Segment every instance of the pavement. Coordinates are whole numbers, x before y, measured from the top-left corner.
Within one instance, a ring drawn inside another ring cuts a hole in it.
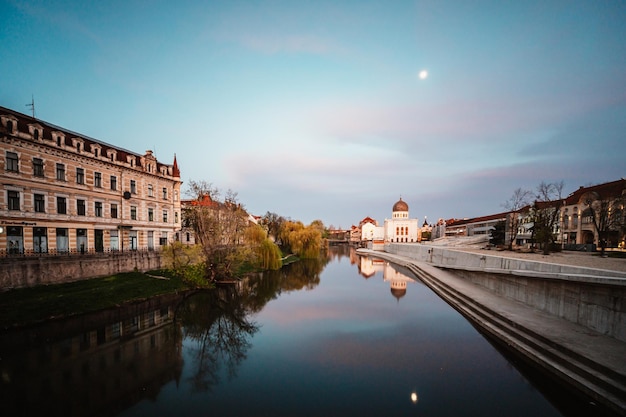
[[[586,395],[619,415],[626,415],[626,342],[593,331],[577,324],[535,309],[520,302],[496,295],[488,290],[463,279],[453,273],[410,258],[378,251],[358,250],[362,254],[383,258],[408,268],[437,294],[479,328],[514,350],[530,362]],[[588,266],[597,261],[588,255],[575,257],[561,257],[562,263],[582,262],[579,266]],[[519,254],[530,258],[537,254]],[[490,251],[490,255],[499,256],[498,252]],[[534,258],[545,263],[549,260]],[[602,263],[604,270],[608,264]],[[600,262],[608,259],[598,258]]]

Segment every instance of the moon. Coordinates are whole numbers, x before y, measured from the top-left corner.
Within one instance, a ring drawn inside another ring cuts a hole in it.
[[[427,78],[428,76],[428,71],[426,70],[421,70],[418,75],[421,80],[423,80]]]

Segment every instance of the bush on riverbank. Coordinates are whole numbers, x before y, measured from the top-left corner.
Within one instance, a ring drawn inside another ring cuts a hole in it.
[[[146,274],[135,272],[118,274],[111,276],[63,284],[39,286],[29,288],[15,289],[0,293],[0,330],[16,326],[31,324],[52,318],[63,317],[96,311],[117,306],[121,304],[149,298],[154,296],[188,290],[190,288],[183,281],[167,271],[153,271]]]

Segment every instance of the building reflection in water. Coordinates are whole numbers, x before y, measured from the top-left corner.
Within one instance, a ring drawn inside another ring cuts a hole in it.
[[[182,334],[179,326],[174,324],[174,312],[181,296],[166,296],[116,310],[110,310],[72,319],[52,322],[37,327],[0,333],[0,402],[5,416],[59,415],[68,416],[115,415],[120,411],[145,398],[156,398],[162,386],[171,381],[179,381],[182,368]]]
[[[398,301],[406,295],[407,285],[411,283],[422,283],[414,278],[409,278],[414,275],[408,270],[402,266],[396,265],[384,260],[365,256],[360,256],[358,266],[359,274],[367,279],[374,277],[377,273],[382,272],[384,282],[389,282],[391,293]]]

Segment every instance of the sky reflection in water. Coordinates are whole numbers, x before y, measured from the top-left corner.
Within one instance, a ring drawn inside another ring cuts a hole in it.
[[[507,416],[560,415],[540,393],[536,390],[462,317],[419,282],[407,280],[406,294],[398,299],[391,293],[391,282],[382,278],[389,275],[403,276],[387,264],[353,266],[347,256],[332,259],[321,274],[319,285],[309,290],[284,291],[250,318],[260,327],[248,340],[251,345],[231,376],[225,366],[217,371],[219,380],[204,391],[193,389],[191,382],[196,372],[199,344],[186,337],[183,341],[184,368],[179,383],[166,384],[155,401],[143,401],[120,415],[125,416],[147,415],[293,416],[446,415]]]

